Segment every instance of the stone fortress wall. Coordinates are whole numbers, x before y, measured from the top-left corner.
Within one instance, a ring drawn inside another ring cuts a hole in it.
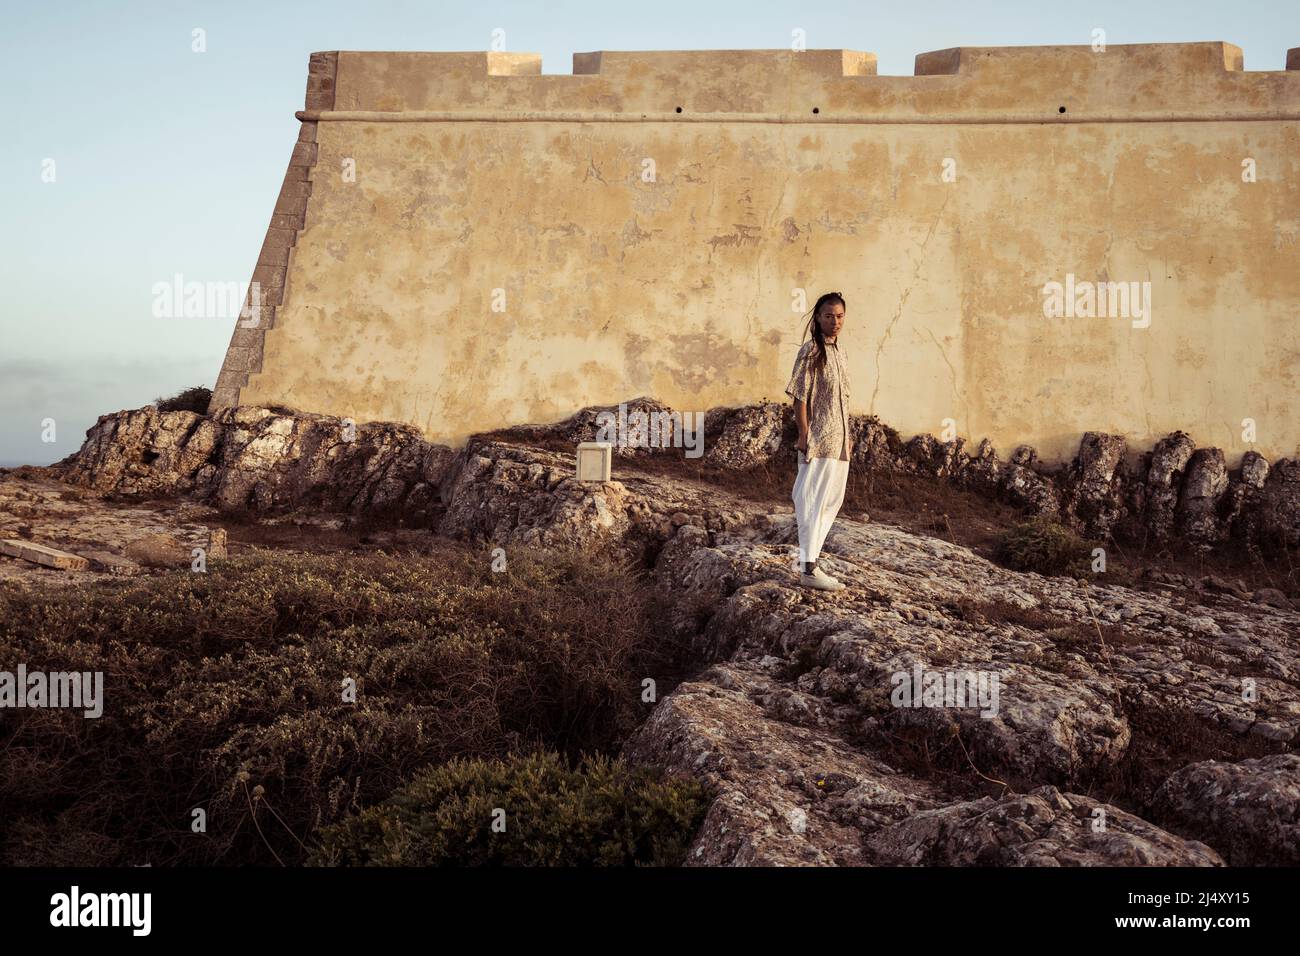
[[[418,426],[429,440],[456,445],[479,429],[561,419],[583,406],[650,395],[684,411],[783,397],[806,311],[823,290],[841,290],[849,304],[843,342],[853,375],[852,410],[876,415],[901,432],[988,438],[1004,453],[1027,442],[1047,461],[1069,459],[1087,429],[1121,433],[1140,450],[1177,428],[1224,450],[1231,466],[1250,448],[1271,459],[1300,453],[1300,48],[1289,52],[1285,70],[1244,72],[1241,50],[1224,42],[1149,45],[959,48],[918,55],[914,76],[877,76],[873,54],[846,50],[609,51],[574,54],[572,75],[543,74],[537,54],[352,52],[312,53],[299,134],[253,278],[264,294],[257,324],[238,322],[215,389],[213,408],[256,403]],[[1065,316],[1044,315],[1044,288],[1054,281],[1072,294]],[[1096,283],[1109,307],[1105,316],[1086,314]]]

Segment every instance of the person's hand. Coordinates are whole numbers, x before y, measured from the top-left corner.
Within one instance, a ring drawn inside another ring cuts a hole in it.
[[[801,434],[796,444],[796,449],[805,453],[806,454],[808,446],[808,436],[805,434]]]

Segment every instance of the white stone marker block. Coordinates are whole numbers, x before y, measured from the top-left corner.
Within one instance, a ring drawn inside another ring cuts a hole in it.
[[[577,447],[576,468],[577,479],[581,481],[604,482],[610,480],[612,464],[612,442],[580,442]]]

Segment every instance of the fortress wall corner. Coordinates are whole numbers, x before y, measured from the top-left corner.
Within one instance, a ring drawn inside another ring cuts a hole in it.
[[[304,224],[311,190],[310,176],[318,155],[317,122],[302,121],[258,257],[241,317],[237,322],[208,407],[212,411],[239,404],[241,391],[251,374],[261,372],[266,331],[274,327],[277,311],[283,304],[290,257]],[[304,107],[309,110],[333,110],[338,59],[338,52],[319,52],[310,54]]]

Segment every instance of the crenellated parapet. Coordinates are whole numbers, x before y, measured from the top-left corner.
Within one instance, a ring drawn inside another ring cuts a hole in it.
[[[874,53],[846,50],[600,51],[574,54],[572,74],[543,74],[538,54],[494,52],[336,52],[337,69],[332,104],[310,89],[305,119],[346,119],[351,114],[483,113],[563,115],[688,121],[750,118],[804,123],[994,121],[1081,122],[1111,119],[1270,117],[1300,113],[1300,59],[1290,50],[1285,71],[1244,71],[1241,49],[1225,42],[1115,45],[1098,52],[1090,46],[962,47],[919,54],[913,76],[879,76]]]

